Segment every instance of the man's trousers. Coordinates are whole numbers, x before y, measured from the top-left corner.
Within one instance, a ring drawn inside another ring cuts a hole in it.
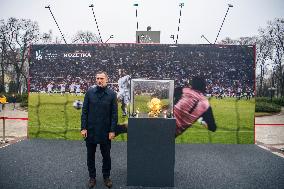
[[[109,142],[100,144],[100,149],[103,159],[102,172],[104,180],[105,178],[109,178],[110,174],[111,166],[111,159],[110,154],[111,144],[112,143]],[[95,156],[97,144],[86,142],[87,152],[87,164],[90,178],[96,178],[96,173],[95,160]]]

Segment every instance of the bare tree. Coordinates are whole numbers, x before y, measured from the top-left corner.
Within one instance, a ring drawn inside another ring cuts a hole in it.
[[[219,44],[236,45],[256,45],[256,77],[257,95],[262,96],[266,95],[268,89],[267,87],[270,83],[271,87],[276,87],[277,91],[276,94],[279,94],[280,96],[284,96],[284,68],[283,64],[284,58],[284,19],[277,18],[272,21],[269,21],[266,27],[259,29],[259,35],[255,37],[242,37],[236,40],[234,40],[228,37],[220,41]],[[267,82],[267,79],[271,80],[271,82]]]
[[[268,25],[265,29],[265,36],[267,41],[270,45],[270,47],[272,51],[270,59],[271,59],[272,65],[273,70],[272,75],[273,82],[272,85],[277,88],[277,92],[280,96],[284,96],[284,75],[283,71],[284,65],[283,67],[284,55],[284,19],[282,18],[277,18],[272,21],[268,21]]]
[[[39,37],[39,28],[37,22],[34,22],[28,19],[9,18],[6,23],[4,21],[0,23],[0,41],[2,41],[2,52],[4,52],[4,59],[7,61],[5,62],[13,65],[15,73],[15,80],[17,92],[20,92],[21,85],[21,81],[25,82],[24,83],[25,87],[27,87],[28,79],[28,50],[30,44],[37,41]]]
[[[226,38],[218,42],[218,44],[229,45],[236,45],[237,44],[237,40],[234,40],[229,37],[226,37]]]
[[[78,31],[73,38],[73,43],[99,43],[100,41],[99,37],[94,33],[89,31]]]
[[[53,35],[53,31],[51,30],[47,31],[49,32],[45,32],[41,33],[37,41],[33,42],[36,44],[61,44],[65,43],[62,39],[62,37],[60,36],[55,36]]]
[[[1,40],[0,43],[1,41],[0,47],[1,57],[0,62],[1,60],[0,65],[1,71],[0,86],[0,92],[3,92],[4,90],[5,74],[6,66],[4,62],[5,60],[5,42]],[[4,27],[3,26],[4,24],[4,20],[0,20],[0,27]],[[1,28],[0,29],[1,32]],[[1,37],[1,33],[0,35]]]
[[[226,37],[226,38],[218,42],[218,44],[229,45],[255,45],[257,40],[257,37],[255,36],[251,37],[241,37],[238,39],[231,39],[230,37]]]
[[[257,41],[256,46],[256,59],[257,75],[257,79],[256,83],[257,89],[257,95],[260,96],[264,96],[264,94],[266,90],[264,90],[264,81],[266,75],[267,75],[269,68],[268,70],[269,65],[269,61],[271,58],[272,52],[271,45],[267,39],[265,32],[265,30],[261,29],[259,31],[260,34]]]
[[[40,39],[37,43],[46,44],[51,44],[52,42],[53,37],[53,33],[52,30],[49,30],[46,34],[45,32],[41,34]]]
[[[274,23],[271,24],[274,26],[270,33],[271,33],[271,35],[274,39],[273,41],[275,45],[275,55],[274,59],[275,65],[274,69],[275,71],[273,74],[273,79],[275,74],[276,79],[278,92],[277,94],[279,94],[282,96],[284,96],[284,65],[283,67],[284,55],[284,19],[275,19]]]

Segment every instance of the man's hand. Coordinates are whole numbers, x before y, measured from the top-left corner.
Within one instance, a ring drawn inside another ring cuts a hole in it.
[[[82,130],[81,131],[81,135],[85,138],[87,138],[87,131],[88,130],[84,129]]]
[[[111,140],[115,138],[115,132],[110,132],[109,135],[109,139]]]

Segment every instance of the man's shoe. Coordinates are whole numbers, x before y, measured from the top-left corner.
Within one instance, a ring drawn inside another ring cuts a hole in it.
[[[96,179],[94,178],[90,178],[88,183],[88,187],[91,188],[95,187],[96,183]]]
[[[105,186],[109,188],[113,187],[112,186],[112,182],[110,178],[105,178],[104,181]]]

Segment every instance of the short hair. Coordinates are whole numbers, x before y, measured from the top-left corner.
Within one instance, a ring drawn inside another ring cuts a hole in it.
[[[100,74],[104,74],[108,80],[108,74],[104,71],[99,71],[96,73],[96,75]]]
[[[195,76],[194,78],[193,76],[192,83],[192,89],[197,90],[203,93],[206,91],[206,82],[204,77],[199,76]]]

